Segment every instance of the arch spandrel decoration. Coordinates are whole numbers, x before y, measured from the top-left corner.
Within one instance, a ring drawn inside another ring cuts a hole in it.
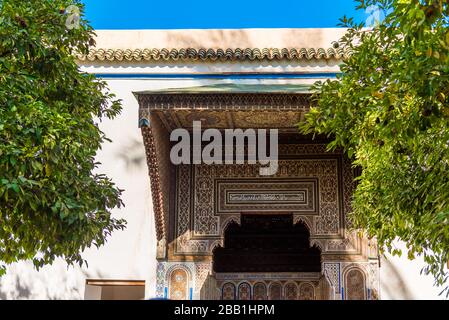
[[[285,300],[297,300],[298,298],[298,288],[297,284],[293,282],[288,282],[290,283],[286,283],[284,289],[284,296]]]
[[[222,300],[235,300],[236,296],[236,289],[234,284],[230,282],[228,282],[224,284],[222,288]]]
[[[248,283],[244,282],[238,285],[238,300],[251,300],[251,287]]]
[[[188,294],[189,290],[188,283],[188,273],[182,268],[176,268],[171,272],[169,280],[169,298],[173,300],[188,300],[189,298]]]
[[[366,279],[364,272],[360,269],[355,267],[351,267],[344,273],[345,295],[345,300],[366,300],[366,283],[365,279]]]
[[[313,285],[309,283],[303,283],[300,285],[299,292],[299,300],[314,300],[315,298],[315,290]]]

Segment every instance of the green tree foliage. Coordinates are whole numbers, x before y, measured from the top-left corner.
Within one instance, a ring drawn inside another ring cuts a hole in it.
[[[95,122],[104,118],[112,118],[120,112],[121,104],[107,90],[105,83],[88,74],[80,72],[74,57],[76,52],[87,52],[89,45],[93,44],[93,30],[82,17],[83,6],[76,1],[64,0],[4,0],[0,14],[0,271],[4,272],[6,265],[17,261],[31,259],[37,268],[53,262],[56,257],[63,257],[69,264],[85,262],[80,254],[86,247],[103,245],[113,230],[123,229],[125,221],[111,218],[111,209],[122,205],[120,198],[121,191],[104,175],[96,173],[98,164],[94,159],[96,152],[107,139]],[[78,12],[78,7],[81,12],[81,20],[71,14]]]
[[[365,9],[373,5],[385,13],[385,19],[373,27],[366,29],[363,24],[355,24],[352,19],[342,18],[342,25],[349,29],[338,45],[353,52],[341,65],[341,72],[336,79],[315,84],[317,106],[311,110],[301,128],[303,132],[325,133],[334,138],[329,148],[342,147],[362,170],[354,196],[352,218],[355,227],[364,228],[370,237],[377,237],[380,246],[395,254],[402,253],[392,245],[395,238],[406,242],[409,259],[419,254],[425,258],[426,266],[423,271],[434,275],[438,285],[447,285],[448,273],[445,267],[449,259],[449,60],[449,37],[448,22],[449,6],[447,1],[389,0],[362,0],[358,9]]]

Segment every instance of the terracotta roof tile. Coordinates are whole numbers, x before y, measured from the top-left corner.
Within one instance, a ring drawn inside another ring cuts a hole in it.
[[[192,48],[170,49],[165,48],[161,49],[91,49],[87,55],[78,55],[77,58],[81,61],[126,61],[130,62],[147,61],[176,61],[180,60],[187,61],[211,62],[218,61],[240,61],[249,60],[251,61],[276,60],[280,61],[285,60],[289,61],[294,60],[309,60],[314,59],[318,60],[343,59],[349,57],[349,52],[337,47],[338,48],[281,48],[265,48],[261,49],[257,48],[233,49],[206,49],[202,48],[198,49]]]

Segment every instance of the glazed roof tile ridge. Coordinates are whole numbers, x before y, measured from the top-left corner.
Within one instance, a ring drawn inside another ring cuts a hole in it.
[[[166,48],[158,49],[154,48],[138,49],[104,49],[102,48],[90,49],[88,55],[77,55],[77,59],[81,61],[127,61],[131,62],[146,61],[172,61],[185,60],[205,62],[224,61],[241,61],[248,60],[253,61],[272,60],[276,60],[280,61],[285,60],[289,61],[294,60],[310,60],[314,59],[318,60],[341,59],[349,57],[350,52],[337,47],[327,49],[323,48],[247,48],[243,49],[239,48],[232,49],[232,48],[223,49],[201,48],[197,49],[193,48],[170,49]]]

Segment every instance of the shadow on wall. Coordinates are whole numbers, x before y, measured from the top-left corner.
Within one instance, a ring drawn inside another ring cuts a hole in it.
[[[144,148],[143,141],[133,138],[129,144],[123,147],[121,151],[116,154],[118,158],[124,161],[127,170],[134,170],[139,168],[145,164],[146,157]]]
[[[409,300],[414,299],[410,289],[407,284],[404,278],[399,271],[395,265],[384,256],[381,256],[381,268],[384,268],[383,273],[388,276],[381,278],[381,297],[387,297],[390,299],[398,299]]]
[[[66,299],[83,299],[84,295],[84,284],[87,273],[78,267],[68,267],[64,261],[57,261],[52,265],[46,266],[38,271],[34,268],[31,262],[24,262],[22,261],[8,266],[6,274],[0,278],[0,300],[18,300],[41,299],[47,300]],[[90,272],[90,275],[95,273],[101,276],[100,272]]]
[[[7,287],[3,284],[0,281],[0,300],[6,300],[11,296],[13,296],[15,300],[16,299],[30,299],[31,297],[31,291],[27,285],[22,283],[19,276],[15,274],[13,282],[13,286],[9,286]]]

